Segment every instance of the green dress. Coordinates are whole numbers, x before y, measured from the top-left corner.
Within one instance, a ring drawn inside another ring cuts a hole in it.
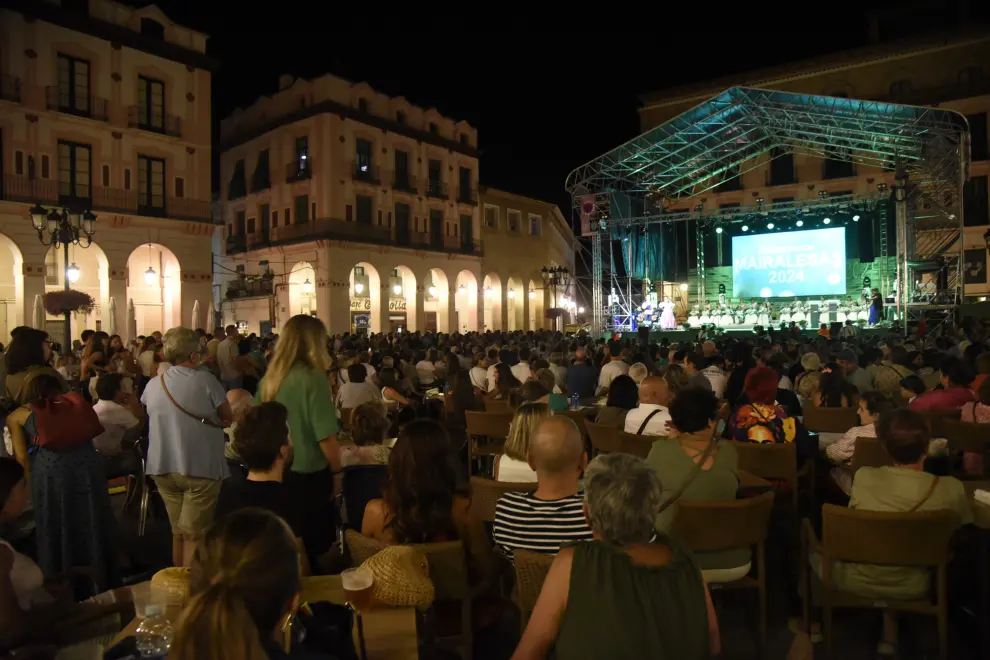
[[[631,558],[619,548],[601,541],[583,542],[575,545],[567,603],[555,645],[555,657],[561,660],[669,660],[699,660],[710,658],[706,599],[702,577],[689,552],[671,539],[661,535],[657,540],[673,551],[672,561],[665,566],[646,566],[634,564]]]

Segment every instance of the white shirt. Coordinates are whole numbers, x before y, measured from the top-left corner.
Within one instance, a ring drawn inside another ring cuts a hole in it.
[[[608,388],[614,378],[620,375],[627,375],[629,370],[629,365],[621,360],[612,360],[602,367],[599,378],[598,389],[598,393]]]
[[[416,369],[418,378],[421,384],[432,384],[435,379],[435,369],[434,364],[425,359],[416,364]]]
[[[567,368],[563,366],[551,364],[549,368],[555,377],[555,383],[558,388],[564,386],[566,379]]]
[[[372,380],[376,373],[376,369],[369,363],[363,363],[367,373],[367,379],[368,381]]]
[[[659,411],[651,417],[642,435],[652,435],[667,436],[666,423],[671,420],[668,410],[665,406],[654,404],[641,404],[636,408],[630,410],[627,415],[624,430],[627,433],[636,434],[646,419],[653,411]]]
[[[0,544],[6,546],[11,554],[13,559],[9,576],[10,582],[20,606],[25,611],[35,607],[55,602],[54,597],[44,587],[44,576],[39,566],[29,557],[18,552],[5,541],[0,540]]]
[[[126,432],[139,424],[139,419],[127,408],[111,400],[100,400],[92,407],[104,429],[103,433],[93,438],[93,444],[97,451],[104,455],[116,455],[121,453],[121,443]]]
[[[469,375],[473,386],[485,391],[487,388],[487,373],[486,369],[477,366],[470,369]]]
[[[234,360],[239,355],[236,339],[228,337],[220,342],[217,352],[217,360],[222,380],[233,380],[240,377],[241,375],[235,364]]]
[[[531,371],[528,362],[521,362],[511,367],[511,372],[521,383],[525,383],[531,376]]]
[[[716,367],[708,367],[702,371],[703,375],[709,380],[713,392],[718,399],[722,399],[726,383],[726,378],[724,373]]]
[[[146,350],[138,355],[136,359],[144,377],[150,378],[155,376],[155,354],[153,350]]]
[[[352,409],[364,403],[371,402],[380,401],[382,397],[378,388],[372,382],[367,381],[360,383],[349,382],[342,384],[338,390],[336,403],[339,408],[348,409]]]
[[[508,456],[503,454],[496,458],[496,463],[495,470],[497,474],[497,481],[504,482],[527,483],[533,483],[537,482],[537,475],[527,462],[513,459]]]
[[[494,391],[496,386],[495,377],[496,369],[496,365],[494,364],[489,366],[486,373],[487,389],[490,392]]]

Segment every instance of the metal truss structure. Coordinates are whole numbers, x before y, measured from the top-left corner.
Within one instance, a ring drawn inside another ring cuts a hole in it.
[[[605,306],[606,271],[601,253],[608,238],[600,235],[617,224],[634,225],[702,218],[725,218],[724,211],[699,209],[691,212],[670,213],[665,211],[730,179],[788,153],[878,167],[894,173],[893,192],[896,212],[897,304],[901,320],[934,308],[953,310],[962,300],[963,235],[962,192],[969,170],[969,129],[964,115],[943,109],[740,87],[729,89],[569,173],[566,184],[577,212],[590,217],[592,224],[594,330],[600,332],[611,328],[611,312]],[[910,298],[919,273],[927,273],[938,286],[930,304],[914,304]],[[887,252],[886,230],[881,237],[881,252]],[[813,200],[800,200],[796,203],[807,207]]]

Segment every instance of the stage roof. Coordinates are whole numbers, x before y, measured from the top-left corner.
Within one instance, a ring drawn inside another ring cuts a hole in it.
[[[576,200],[595,194],[600,208],[607,213],[607,199],[614,193],[655,198],[659,208],[664,198],[671,200],[700,194],[745,171],[765,165],[770,159],[789,153],[844,160],[892,170],[898,166],[914,180],[931,184],[940,180],[957,187],[960,171],[966,171],[969,156],[968,125],[963,114],[943,109],[740,87],[731,88],[570,172],[565,185]]]

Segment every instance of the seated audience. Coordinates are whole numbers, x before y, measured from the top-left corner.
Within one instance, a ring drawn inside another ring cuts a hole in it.
[[[974,376],[973,368],[962,360],[946,358],[942,363],[940,370],[940,382],[943,389],[936,389],[918,396],[908,406],[911,410],[937,412],[959,410],[966,404],[976,400],[976,397],[969,388]]]
[[[666,383],[671,399],[677,396],[678,393],[689,386],[689,379],[686,371],[682,364],[672,363],[665,369],[663,378]]]
[[[829,362],[821,370],[821,380],[817,390],[813,392],[811,402],[814,407],[837,408],[855,407],[858,394],[853,386],[845,378],[841,367],[836,363]]]
[[[172,660],[202,660],[307,658],[311,660],[325,656],[302,652],[296,647],[287,655],[282,649],[282,630],[287,617],[294,615],[301,601],[301,584],[299,555],[293,534],[284,522],[270,512],[256,509],[243,509],[218,520],[208,531],[195,553],[189,572],[189,600],[175,625],[175,631],[168,657]]]
[[[520,381],[516,378],[508,364],[504,362],[499,362],[495,367],[495,387],[490,397],[494,400],[499,400],[510,401],[514,393],[518,390],[521,385]]]
[[[639,399],[639,388],[634,380],[629,375],[620,375],[613,380],[610,386],[605,406],[599,409],[595,419],[595,423],[624,429],[627,416],[629,412],[637,407]]]
[[[640,435],[667,435],[666,424],[671,420],[667,407],[671,398],[671,393],[664,378],[657,376],[652,376],[645,379],[639,387],[639,405],[627,413],[624,429],[625,432]],[[668,369],[677,365],[671,365]]]
[[[376,385],[368,379],[368,372],[364,364],[356,363],[350,365],[347,369],[348,381],[342,384],[338,390],[336,400],[337,407],[341,409],[353,409],[364,403],[381,401],[381,393]]]
[[[537,474],[530,465],[528,458],[531,437],[541,422],[549,418],[552,412],[546,404],[535,402],[525,402],[517,408],[511,424],[502,455],[495,457],[494,474],[496,480],[506,482],[537,482]]]
[[[343,467],[355,465],[384,465],[388,463],[390,448],[384,444],[390,423],[383,406],[378,403],[371,402],[362,404],[353,410],[352,414],[350,431],[353,445],[341,447],[341,462]]]
[[[562,549],[553,562],[527,626],[514,655],[514,660],[543,659],[552,651],[559,658],[627,660],[649,658],[706,659],[720,652],[718,625],[707,588],[690,553],[673,540],[654,531],[654,516],[662,500],[662,486],[654,471],[641,459],[623,453],[601,455],[589,464],[585,474],[585,510],[595,540]]]
[[[866,393],[860,398],[858,406],[858,414],[861,425],[851,428],[837,441],[827,446],[825,451],[828,458],[838,465],[831,472],[833,478],[836,483],[847,495],[852,488],[853,474],[848,468],[855,449],[856,438],[877,438],[875,424],[881,415],[895,409],[893,404],[882,392],[872,391]]]
[[[92,407],[105,431],[93,439],[93,445],[107,461],[106,469],[108,475],[117,475],[139,471],[140,461],[132,448],[146,420],[147,416],[135,394],[122,391],[123,376],[118,373],[103,374],[96,383],[98,402]],[[130,442],[127,448],[122,444],[126,439]]]
[[[757,367],[748,373],[745,383],[745,394],[748,402],[738,407],[730,417],[729,426],[731,436],[735,441],[763,443],[780,443],[800,441],[808,436],[798,419],[789,415],[783,407],[777,404],[775,398],[777,390],[778,378],[776,372],[766,367]],[[802,453],[800,445],[797,452]]]
[[[574,360],[567,370],[565,382],[567,391],[573,396],[576,392],[582,399],[595,395],[597,384],[596,374],[594,368],[588,359],[584,347],[578,347],[574,354]]]
[[[214,516],[218,519],[236,510],[253,507],[270,510],[288,522],[297,535],[301,530],[297,515],[298,507],[293,505],[288,489],[283,484],[283,476],[292,455],[287,422],[288,415],[286,407],[274,400],[251,408],[235,432],[234,447],[247,471],[246,477],[242,479],[226,479],[222,482]]]
[[[927,389],[923,380],[917,375],[912,374],[902,379],[899,384],[900,390],[900,396],[904,403],[909,404],[917,397],[924,393]]]
[[[555,388],[557,387],[554,373],[548,368],[541,368],[535,372],[534,377],[548,393],[538,400],[549,405],[551,410],[555,412],[564,411],[569,408],[569,403],[566,395],[562,393],[556,393]]]
[[[726,385],[725,364],[725,357],[716,354],[706,358],[708,364],[702,372],[708,380],[712,390],[718,399],[722,399],[724,394]]]
[[[528,461],[537,476],[537,488],[535,492],[510,492],[501,497],[496,506],[494,525],[494,541],[505,556],[512,562],[514,550],[520,549],[551,554],[556,554],[563,544],[592,538],[583,510],[583,498],[579,492],[581,475],[587,463],[582,436],[573,420],[563,416],[554,416],[543,420],[536,428],[530,441]]]
[[[401,386],[398,373],[394,368],[389,367],[385,367],[378,374],[382,386],[381,393],[383,401],[387,404],[404,405],[409,405],[410,401],[402,392]]]
[[[629,368],[627,376],[634,381],[637,386],[649,375],[649,372],[647,366],[641,362],[633,363]],[[617,379],[620,376],[616,376]]]
[[[990,379],[983,379],[978,391],[978,400],[965,404],[961,410],[961,421],[971,423],[990,424]],[[976,452],[964,452],[964,468],[969,475],[980,476],[984,474],[983,461],[983,455]]]
[[[629,364],[623,360],[622,352],[623,348],[622,343],[618,341],[611,341],[608,345],[608,353],[609,361],[603,365],[599,373],[598,385],[596,393],[600,394],[604,393],[610,385],[612,380],[617,376],[627,374],[629,370]]]
[[[688,387],[699,387],[707,390],[712,391],[712,385],[704,371],[707,366],[707,359],[702,355],[692,351],[686,355],[683,365],[688,377],[687,382]]]

